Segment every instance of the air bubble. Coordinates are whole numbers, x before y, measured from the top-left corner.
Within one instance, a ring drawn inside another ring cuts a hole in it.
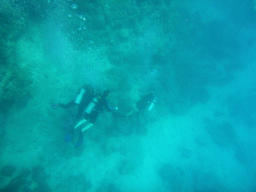
[[[79,7],[75,4],[73,4],[69,6],[73,9],[77,9]]]

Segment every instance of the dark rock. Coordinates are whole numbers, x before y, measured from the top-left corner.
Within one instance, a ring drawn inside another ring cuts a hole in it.
[[[13,179],[10,182],[10,183],[0,190],[0,192],[15,192],[19,191],[19,190],[22,186],[26,184],[27,180],[25,179],[21,179],[17,177]]]
[[[24,168],[24,166],[19,174],[19,177],[23,178],[27,178],[31,173],[30,169],[28,168]]]
[[[46,174],[43,166],[38,165],[38,166],[33,167],[32,170],[32,179],[33,179],[36,184],[37,182],[37,188],[33,191],[36,192],[50,192],[52,191],[50,187],[48,186],[47,182],[46,182],[49,177],[50,176]]]
[[[88,191],[92,186],[91,181],[87,180],[86,176],[83,174],[79,174],[77,175],[71,175],[65,180],[64,181],[61,185],[63,185],[61,186],[67,190],[65,191]]]
[[[47,177],[44,171],[44,168],[42,166],[38,165],[38,166],[32,168],[32,179],[36,182],[45,181]]]
[[[38,187],[33,191],[38,192],[52,192],[52,190],[51,189],[45,181],[41,182],[39,182],[38,185]]]
[[[14,175],[12,174],[14,174],[16,170],[15,166],[11,165],[8,165],[4,166],[1,170],[1,175],[2,175],[6,177],[10,177]]]
[[[25,192],[33,192],[28,186],[24,186],[22,191]]]

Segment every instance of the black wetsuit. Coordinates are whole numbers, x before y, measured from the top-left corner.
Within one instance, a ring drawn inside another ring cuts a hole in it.
[[[148,93],[144,95],[136,104],[136,106],[139,112],[144,110],[148,108],[150,104],[154,101],[155,98],[153,93]]]
[[[137,123],[138,127],[142,127],[141,126],[140,114],[147,109],[148,109],[152,102],[154,102],[155,98],[154,94],[151,91],[150,93],[146,93],[145,95],[141,97],[139,101],[137,101],[136,106],[138,110],[137,114],[136,112]],[[139,131],[138,129],[137,131]]]
[[[99,112],[101,112],[105,109],[107,109],[109,111],[113,111],[117,110],[114,108],[110,108],[110,107],[106,98],[101,96],[102,95],[98,95],[97,97],[98,101],[93,109],[89,114],[85,112],[84,117],[84,119],[89,120],[91,121],[89,122],[93,124],[95,123],[98,116]]]
[[[78,105],[78,111],[75,117],[78,118],[82,117],[82,115],[86,106],[88,105],[92,98],[94,94],[93,88],[92,87],[88,85],[85,85],[79,89],[76,95],[78,95],[81,90],[81,89],[85,89],[86,91],[83,96],[81,101],[80,104],[75,103],[75,99],[71,100],[69,103],[65,104],[59,104],[60,107],[65,109],[70,108],[76,105]]]

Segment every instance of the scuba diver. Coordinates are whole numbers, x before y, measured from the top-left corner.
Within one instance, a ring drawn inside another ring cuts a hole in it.
[[[119,108],[116,107],[111,109],[107,100],[110,94],[110,90],[106,90],[102,95],[98,94],[95,95],[91,100],[87,106],[85,107],[84,112],[83,119],[78,122],[75,127],[70,130],[67,134],[65,138],[65,141],[68,142],[73,138],[74,132],[78,127],[82,129],[79,130],[79,138],[77,143],[76,146],[77,147],[81,145],[83,141],[83,135],[82,133],[86,130],[92,127],[96,121],[96,120],[98,116],[99,112],[101,112],[105,109],[107,109],[109,111],[115,111]]]
[[[137,101],[133,107],[133,109],[125,116],[128,117],[134,114],[135,115],[134,118],[136,119],[133,119],[137,122],[137,126],[133,126],[134,129],[135,127],[136,132],[142,134],[140,133],[145,133],[145,131],[146,131],[144,126],[141,126],[141,121],[143,116],[143,112],[146,111],[150,112],[154,106],[156,101],[156,97],[155,97],[153,92],[147,92],[145,95],[141,96],[141,98]]]
[[[78,119],[82,117],[84,110],[84,109],[89,103],[93,97],[94,93],[94,92],[93,88],[89,85],[85,84],[79,89],[76,95],[76,98],[70,101],[69,103],[65,104],[57,103],[59,104],[51,104],[54,109],[60,107],[64,109],[70,108],[74,106],[78,105],[78,110],[77,114],[70,119],[64,126],[64,128],[66,128],[70,126],[76,118],[77,119]]]
[[[154,105],[156,101],[156,99],[153,92],[148,92],[140,98],[139,101],[136,102],[135,106],[133,106],[133,109],[125,116],[130,116],[134,113],[136,112],[139,113],[146,110],[149,111],[151,111],[154,106]]]

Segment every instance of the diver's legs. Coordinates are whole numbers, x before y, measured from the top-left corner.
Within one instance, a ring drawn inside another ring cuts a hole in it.
[[[82,144],[83,140],[83,135],[81,129],[79,132],[79,137],[78,141],[76,145],[76,147],[78,147]]]
[[[68,142],[71,140],[72,140],[74,133],[74,129],[73,128],[66,134],[65,139],[65,141]]]
[[[82,119],[82,120],[78,122],[74,128],[75,129],[81,125],[85,123],[86,123],[87,120],[86,119]]]
[[[78,141],[76,145],[76,147],[78,147],[82,144],[83,140],[83,134],[82,133],[86,130],[93,126],[92,122],[91,124],[90,122],[89,124],[84,127],[84,128],[79,131],[79,137]]]
[[[83,132],[88,129],[92,127],[93,125],[94,124],[90,123],[88,125],[83,128],[81,132]]]

